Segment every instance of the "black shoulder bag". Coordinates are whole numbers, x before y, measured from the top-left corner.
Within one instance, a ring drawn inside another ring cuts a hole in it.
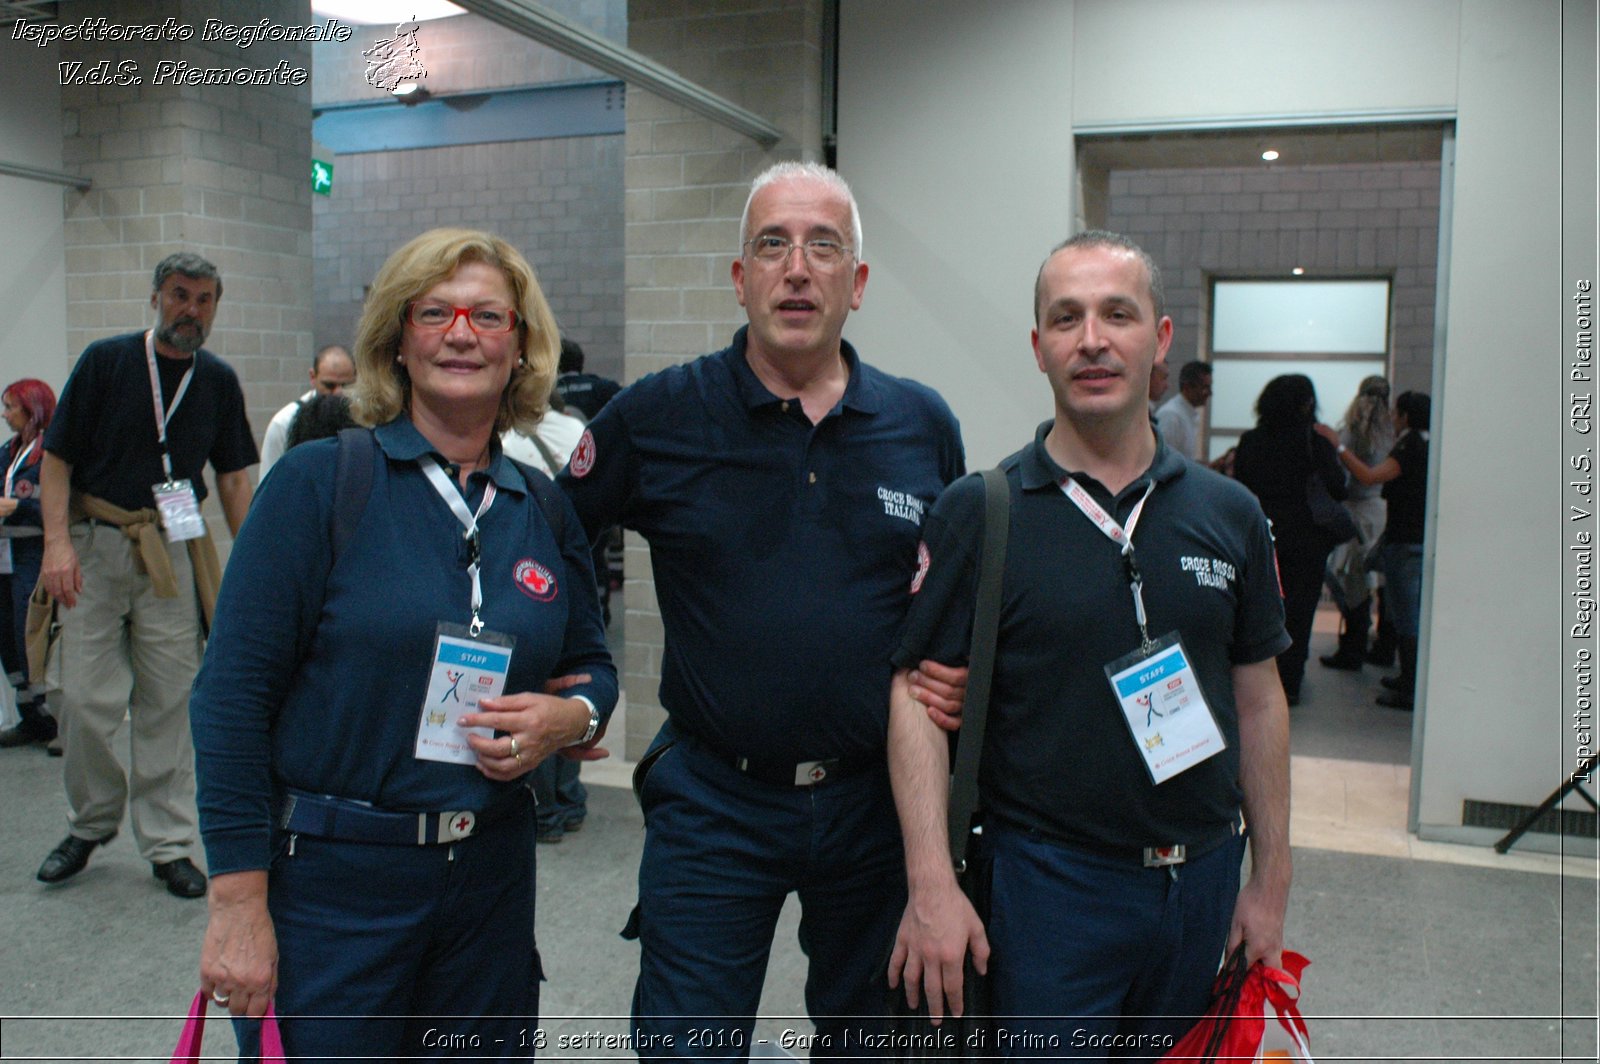
[[[958,883],[986,925],[989,918],[989,861],[968,852],[972,836],[980,832],[978,785],[994,667],[1009,519],[1010,490],[1002,469],[984,470],[985,520],[970,652],[967,690],[958,737],[948,805],[949,848]],[[903,988],[891,991],[890,1023],[892,1059],[903,1061],[935,1059],[976,1059],[993,1057],[992,1020],[987,978],[977,973],[969,956],[965,962],[962,1017],[946,1016],[938,1028],[931,1025],[925,1003],[915,1011],[906,1006]]]

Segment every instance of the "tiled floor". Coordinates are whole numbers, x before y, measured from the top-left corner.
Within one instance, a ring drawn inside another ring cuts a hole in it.
[[[1481,848],[1420,843],[1404,831],[1409,767],[1409,717],[1369,705],[1378,672],[1339,675],[1312,663],[1304,705],[1294,710],[1294,839],[1296,876],[1286,932],[1287,943],[1312,959],[1302,998],[1318,1060],[1567,1061],[1596,1060],[1597,886],[1593,864],[1516,851],[1505,858]],[[166,1059],[194,986],[205,904],[175,900],[162,892],[124,833],[69,884],[48,889],[33,881],[34,868],[64,832],[59,764],[36,750],[0,751],[0,813],[6,825],[0,863],[0,1056],[7,1060]],[[632,905],[643,830],[622,763],[586,767],[591,813],[583,832],[539,850],[539,935],[549,977],[542,1001],[550,1058],[574,1059],[586,1053],[560,1046],[559,1038],[623,1032],[638,950],[617,935]],[[784,1029],[803,1031],[805,961],[795,944],[796,911],[791,905],[781,921],[763,999],[758,1050],[773,1053]],[[223,1060],[232,1045],[227,1024],[213,1023],[206,1050]],[[609,745],[621,751],[625,722],[619,720]],[[587,1056],[627,1057],[602,1048]],[[1326,630],[1316,651],[1332,649]]]

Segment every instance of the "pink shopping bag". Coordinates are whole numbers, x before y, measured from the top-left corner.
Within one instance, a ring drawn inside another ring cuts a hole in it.
[[[205,992],[197,992],[191,1005],[187,1019],[179,1040],[170,1060],[170,1064],[199,1064],[209,1000]],[[285,1055],[278,1023],[273,1006],[269,1004],[266,1014],[262,1022],[260,1064],[285,1064]]]

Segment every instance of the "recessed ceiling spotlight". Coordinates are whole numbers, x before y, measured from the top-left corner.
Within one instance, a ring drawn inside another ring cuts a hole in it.
[[[402,103],[408,106],[419,104],[431,98],[431,93],[417,82],[411,81],[399,84],[392,90],[392,94]]]
[[[1302,276],[1305,272],[1305,268],[1296,266],[1291,271],[1292,275],[1297,276]]]
[[[1270,162],[1279,159],[1279,152],[1274,149],[1266,149],[1261,154],[1262,160]]]

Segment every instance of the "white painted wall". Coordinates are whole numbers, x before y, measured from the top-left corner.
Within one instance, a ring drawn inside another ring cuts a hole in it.
[[[0,306],[7,308],[7,321],[0,333],[0,387],[25,376],[43,379],[59,391],[78,352],[66,351],[66,303],[63,240],[63,199],[67,186],[0,175],[0,231],[5,251],[0,256]],[[0,100],[27,100],[27,106],[0,106],[0,161],[56,171],[63,171],[59,89],[54,64],[57,51],[0,39]]]
[[[992,462],[1023,443],[1050,403],[1027,348],[1030,284],[1044,251],[1066,234],[1073,192],[1073,125],[1163,125],[1274,113],[1311,120],[1341,113],[1454,110],[1459,122],[1446,350],[1436,369],[1439,511],[1426,734],[1421,734],[1418,815],[1423,835],[1458,835],[1463,797],[1535,805],[1561,778],[1564,728],[1558,656],[1559,580],[1561,287],[1558,282],[1559,4],[1551,0],[1353,0],[1315,5],[1283,0],[1052,0],[974,5],[948,0],[845,0],[841,18],[839,162],[861,201],[871,275],[864,307],[846,329],[868,360],[939,387],[961,418],[973,468]]]

